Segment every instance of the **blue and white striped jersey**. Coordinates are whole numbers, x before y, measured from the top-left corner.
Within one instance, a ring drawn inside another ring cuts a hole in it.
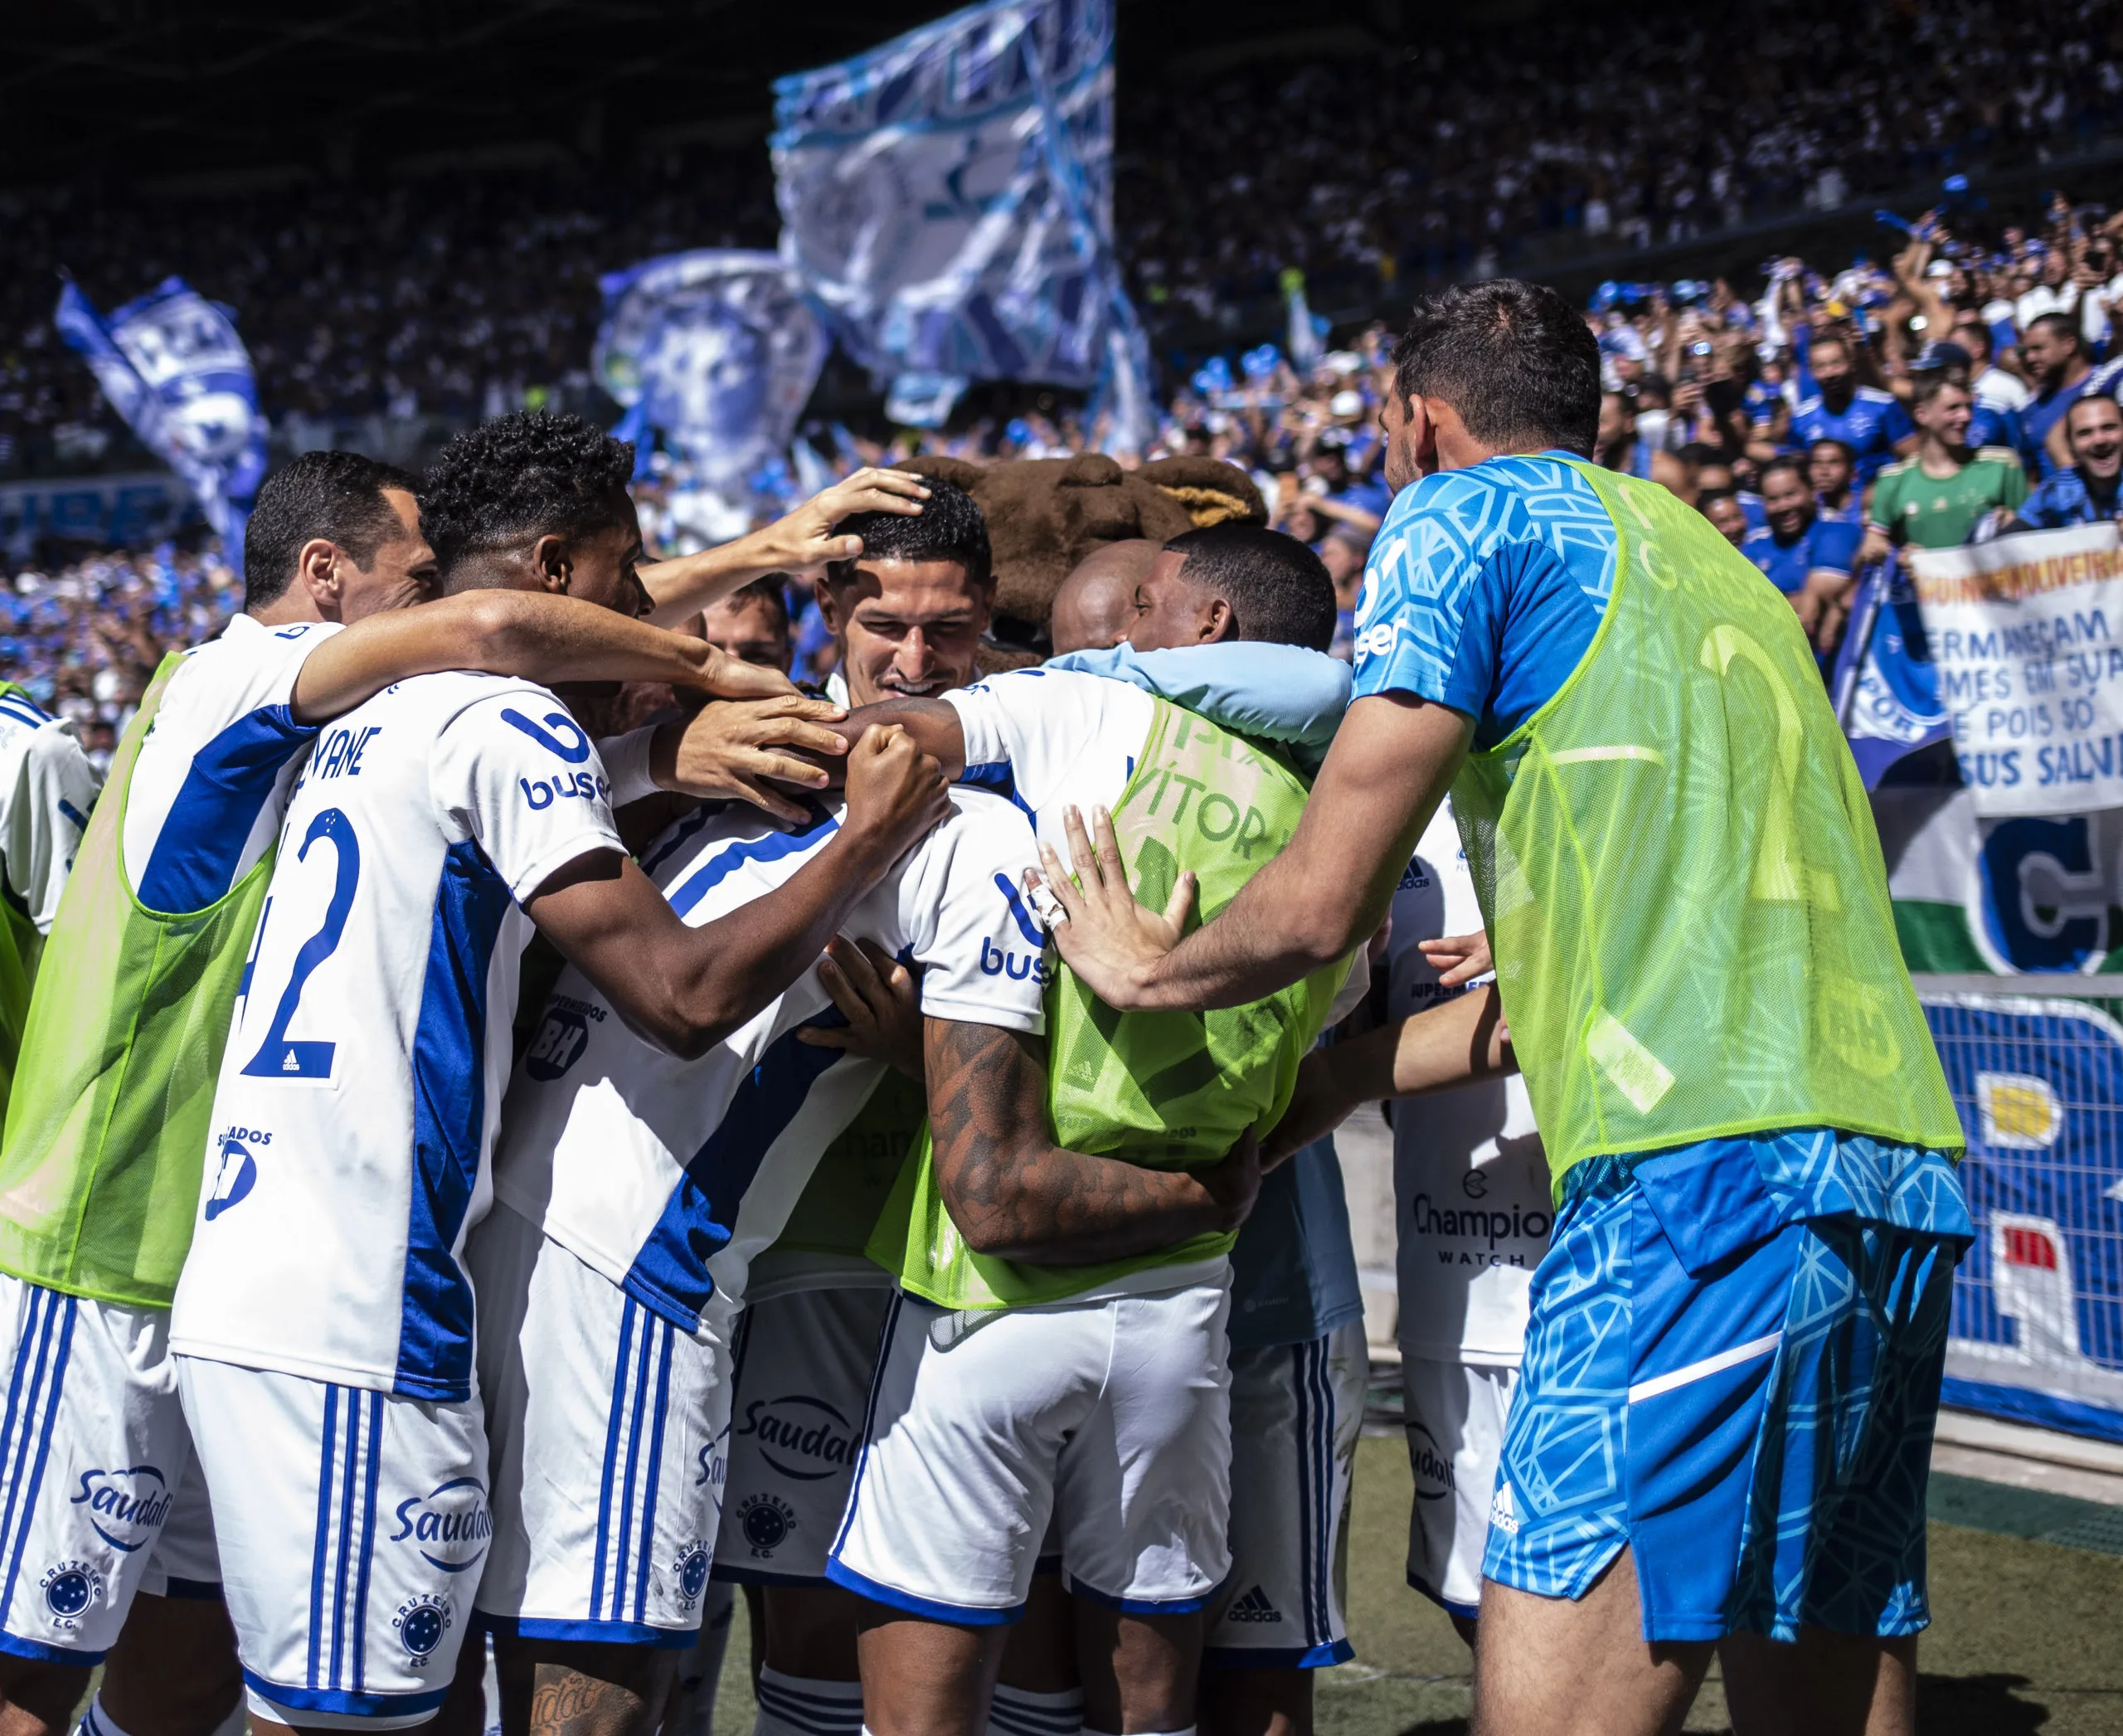
[[[853,1120],[883,1072],[882,1065],[802,1041],[801,1027],[840,1021],[814,970],[702,1058],[682,1061],[634,1033],[579,970],[565,972],[510,1088],[495,1169],[494,1194],[644,1306],[688,1332],[698,1329],[704,1309],[731,1310],[742,1301],[750,1262],[778,1238],[824,1149]],[[921,966],[925,1015],[1037,1033],[1043,1031],[1044,937],[1018,888],[1036,856],[1029,825],[1009,803],[974,790],[954,790],[955,811],[861,901],[842,931]],[[700,926],[783,886],[838,828],[838,807],[821,809],[808,829],[785,834],[750,807],[730,807],[680,820],[644,856],[643,864],[686,923]]]
[[[520,954],[532,931],[521,905],[556,872],[588,853],[619,849],[602,766],[588,737],[548,690],[520,679],[449,673],[422,676],[389,688],[330,724],[296,784],[223,1063],[194,1240],[175,1299],[171,1345],[188,1354],[425,1399],[461,1401],[471,1392],[474,1306],[459,1253],[489,1196],[488,1160],[508,1073]]]
[[[238,614],[219,638],[188,652],[171,679],[132,772],[122,836],[125,873],[138,900],[148,909],[174,915],[201,911],[217,902],[255,865],[277,834],[301,757],[319,733],[317,726],[297,722],[292,710],[292,693],[306,657],[341,627],[321,621],[270,627]]]
[[[101,779],[81,748],[71,723],[51,717],[20,692],[0,695],[0,892],[40,934],[48,934],[76,850],[101,786]]]

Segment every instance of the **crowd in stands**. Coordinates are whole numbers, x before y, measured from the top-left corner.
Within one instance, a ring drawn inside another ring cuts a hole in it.
[[[2057,197],[2038,221],[1975,239],[1933,212],[1911,224],[1892,258],[1829,272],[1783,259],[1743,295],[1727,283],[1604,284],[1586,312],[1602,351],[1605,380],[1597,460],[1661,483],[1698,508],[1788,594],[1824,654],[1835,649],[1855,574],[1897,546],[1939,547],[2009,531],[2122,516],[2123,426],[2114,398],[2123,381],[2123,216]],[[1224,458],[1252,474],[1279,524],[1316,547],[1336,581],[1346,655],[1365,555],[1389,504],[1377,413],[1392,382],[1389,328],[1374,323],[1300,372],[1274,343],[1207,362],[1169,393],[1154,450]],[[240,586],[209,543],[195,553],[172,546],[20,571],[0,594],[0,674],[25,682],[36,698],[97,726],[91,743],[104,751],[165,648],[198,641],[239,604]],[[1097,434],[1048,395],[1032,395],[1020,414],[969,415],[937,434],[871,439],[838,425],[805,430],[803,492],[858,466],[930,450],[976,459],[1062,455],[1097,444]],[[678,553],[688,545],[672,477],[655,474],[638,489],[650,553]],[[818,676],[831,642],[801,594],[791,596],[795,663]]]
[[[1528,237],[1570,229],[1619,246],[1694,237],[1803,204],[1830,207],[1967,164],[2058,154],[2123,127],[2123,15],[2099,0],[1785,1],[1740,12],[1662,5],[1596,17],[1552,7],[1526,25],[1426,27],[1419,47],[1369,56],[1257,62],[1205,81],[1123,76],[1116,157],[1116,236],[1153,325],[1168,312],[1214,313],[1272,291],[1286,270],[1311,273],[1315,307],[1374,304],[1423,274],[1487,275],[1511,267]],[[60,192],[0,199],[0,472],[93,464],[120,428],[50,324],[60,271],[68,271],[109,309],[175,272],[236,311],[270,418],[484,416],[570,387],[585,389],[600,273],[682,246],[772,245],[778,225],[765,153],[759,149],[615,166],[296,184],[239,195],[148,200]]]

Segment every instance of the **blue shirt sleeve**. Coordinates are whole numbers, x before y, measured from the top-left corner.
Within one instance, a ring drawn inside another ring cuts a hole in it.
[[[1476,716],[1480,707],[1466,703],[1470,686],[1494,682],[1496,643],[1464,644],[1474,595],[1486,571],[1496,517],[1513,503],[1473,472],[1440,472],[1402,489],[1393,501],[1368,557],[1356,626],[1353,694],[1358,698],[1400,691]],[[1470,655],[1486,670],[1464,672],[1462,661]],[[1487,676],[1477,684],[1465,678],[1469,673]]]
[[[1118,678],[1198,713],[1236,732],[1293,746],[1302,756],[1324,754],[1350,702],[1350,668],[1336,658],[1302,647],[1251,640],[1138,653],[1129,645],[1071,653],[1049,659],[1045,667]]]
[[[1810,570],[1826,570],[1847,577],[1853,571],[1857,552],[1862,539],[1862,528],[1852,523],[1816,520],[1809,530]]]
[[[1916,430],[1912,421],[1899,400],[1891,400],[1883,409],[1880,423],[1884,440],[1890,445],[1915,435]]]

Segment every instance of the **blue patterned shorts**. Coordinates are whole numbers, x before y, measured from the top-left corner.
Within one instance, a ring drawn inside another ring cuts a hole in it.
[[[1781,1167],[1774,1140],[1726,1140],[1645,1156],[1591,1159],[1569,1173],[1548,1255],[1535,1274],[1523,1374],[1508,1423],[1484,1567],[1486,1578],[1539,1596],[1581,1597],[1626,1544],[1633,1550],[1647,1641],[1707,1641],[1740,1630],[1790,1640],[1801,1625],[1860,1635],[1907,1635],[1926,1626],[1926,1488],[1941,1377],[1953,1268],[1969,1239],[1957,1177],[1945,1155],[1819,1133],[1813,1150],[1787,1138]],[[1854,1173],[1867,1211],[1820,1215],[1822,1163]]]

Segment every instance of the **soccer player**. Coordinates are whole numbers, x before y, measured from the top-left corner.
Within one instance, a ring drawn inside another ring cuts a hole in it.
[[[862,894],[942,812],[940,785],[903,740],[866,738],[851,765],[848,823],[780,894],[705,928],[687,928],[619,848],[596,749],[548,688],[521,679],[452,673],[396,681],[342,717],[297,779],[222,1061],[209,1129],[211,1159],[169,1325],[178,1386],[212,1509],[223,1584],[256,1728],[351,1721],[398,1729],[427,1721],[445,1699],[493,1527],[485,1493],[486,1447],[473,1372],[474,1295],[460,1261],[465,1233],[488,1203],[488,1158],[507,1067],[517,958],[535,923],[639,1028],[663,1044],[696,1050],[736,1028],[800,972]],[[557,590],[622,617],[644,612],[628,448],[576,418],[515,415],[454,438],[422,487],[422,517],[447,593]]]
[[[1861,562],[1883,558],[1891,545],[1928,549],[1959,547],[1988,518],[2005,517],[2027,498],[2028,484],[2019,455],[2003,446],[1970,451],[1965,442],[1974,401],[1965,383],[1951,374],[1935,371],[1917,377],[1912,391],[1912,405],[1922,439],[1917,455],[1883,470],[1872,494]]]
[[[1484,1731],[1659,1731],[1677,1725],[1718,1646],[1729,1700],[1761,1728],[1910,1728],[1916,1633],[1926,1622],[1923,1492],[1941,1381],[1952,1267],[1973,1233],[1954,1165],[1960,1129],[1898,950],[1871,818],[1801,633],[1716,532],[1660,491],[1586,464],[1598,417],[1598,353],[1580,319],[1552,290],[1503,280],[1424,297],[1401,341],[1384,416],[1397,497],[1371,562],[1352,704],[1291,844],[1183,940],[1187,892],[1145,906],[1130,893],[1115,824],[1071,823],[1078,887],[1042,841],[1063,958],[1113,1008],[1227,1006],[1304,978],[1376,930],[1412,849],[1449,784],[1502,985],[1309,1058],[1349,1102],[1402,1094],[1495,1064],[1499,996],[1543,1137],[1560,1211],[1532,1291],[1529,1330],[1491,1514],[1477,1655],[1477,1718]]]
[[[1481,1597],[1482,1563],[1506,1422],[1523,1356],[1532,1275],[1546,1252],[1552,1211],[1546,1160],[1523,1081],[1514,1075],[1387,1108],[1392,1126],[1404,1426],[1414,1486],[1406,1569],[1409,1585],[1443,1607],[1470,1646]],[[1393,896],[1387,965],[1388,1017],[1403,1021],[1456,994],[1421,943],[1480,928],[1479,906],[1449,800],[1440,805]]]
[[[272,871],[274,842],[295,769],[329,720],[404,678],[464,665],[555,678],[566,673],[699,684],[723,679],[723,664],[705,646],[557,598],[481,596],[406,610],[433,591],[435,571],[408,477],[353,454],[312,453],[282,467],[261,488],[245,537],[245,608],[214,642],[164,660],[120,746],[45,948],[0,1158],[0,1272],[8,1315],[3,1359],[22,1403],[11,1440],[42,1439],[48,1451],[0,1453],[0,1495],[20,1572],[0,1616],[0,1690],[12,1714],[56,1729],[79,1700],[91,1668],[127,1628],[99,1693],[99,1719],[131,1736],[191,1736],[216,1724],[235,1697],[213,1552],[166,1348],[169,1305],[192,1234],[209,1131],[210,1093]]]
[[[791,659],[790,624],[785,588],[789,576],[776,572],[745,585],[703,610],[702,637],[740,661],[787,672]]]
[[[1065,578],[1053,596],[1050,615],[1050,637],[1053,653],[1058,656],[1079,650],[1110,648],[1126,641],[1134,620],[1135,590],[1162,552],[1162,545],[1151,539],[1131,538],[1105,544],[1086,557]]]
[[[1056,1198],[1027,1198],[1039,1169],[969,1109],[969,1072],[931,1039],[927,1053],[930,1135],[882,1220],[870,1250],[899,1280],[853,1490],[827,1573],[868,1600],[861,1643],[866,1726],[878,1734],[980,1729],[1009,1625],[1019,1618],[1052,1520],[1076,1610],[1086,1729],[1171,1730],[1193,1724],[1205,1608],[1230,1573],[1227,1232],[1189,1234],[1146,1194],[1128,1247],[1109,1223]],[[1101,659],[1125,679],[1057,666],[1003,675],[929,705],[893,704],[852,717],[901,720],[953,771],[974,768],[1050,828],[1069,802],[1101,790],[1120,797],[1160,879],[1199,869],[1222,896],[1258,864],[1302,804],[1303,782],[1237,737],[1153,693],[1139,659]],[[1274,1004],[1211,1019],[1107,1024],[1066,979],[1051,1001],[1054,1128],[1074,1149],[1110,1153],[1130,1171],[1148,1155],[1196,1174],[1280,1111],[1280,1082],[1327,1019],[1346,960]],[[1323,650],[1333,630],[1333,588],[1315,555],[1281,533],[1228,524],[1176,538],[1139,588],[1134,645],[1177,649],[1237,639],[1270,659],[1293,644]],[[1301,1550],[1291,1568],[1300,1580],[1317,1565]]]
[[[52,717],[40,708],[25,688],[0,681],[0,1118],[5,1115],[39,963],[75,857],[101,786],[101,779],[83,751],[71,722]]]
[[[2116,397],[2106,393],[2089,393],[2075,401],[2066,414],[2066,435],[2073,463],[2041,483],[2016,511],[2005,529],[2048,529],[2123,518],[2123,416]]]
[[[1861,534],[1857,526],[1821,520],[1805,467],[1797,457],[1785,455],[1772,460],[1761,471],[1761,489],[1768,523],[1761,529],[1750,532],[1739,546],[1742,552],[1788,598],[1810,635],[1824,650],[1834,644],[1857,562]]]
[[[1808,451],[1822,438],[1840,440],[1853,454],[1860,484],[1868,484],[1887,463],[1915,450],[1917,433],[1907,415],[1891,392],[1858,382],[1851,340],[1837,333],[1825,333],[1813,338],[1806,362],[1816,389],[1800,400],[1791,418],[1786,438],[1799,451]]]

